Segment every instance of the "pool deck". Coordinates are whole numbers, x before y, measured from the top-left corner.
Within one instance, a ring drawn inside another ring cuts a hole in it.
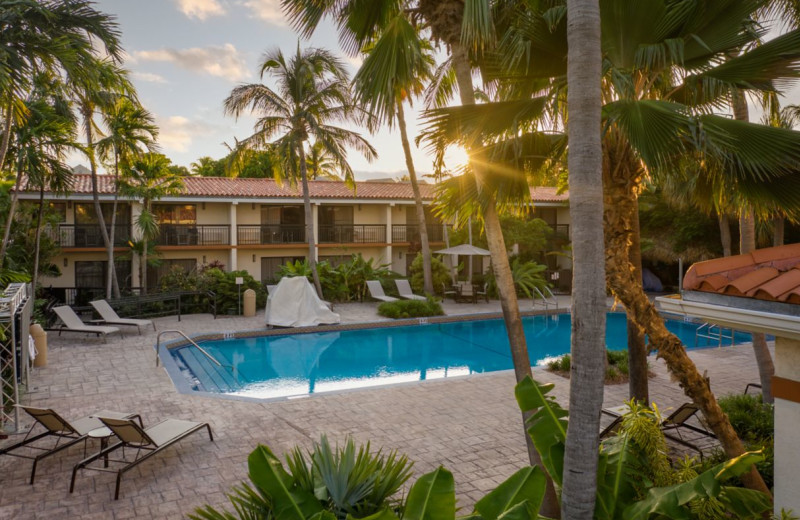
[[[213,444],[202,432],[188,437],[124,475],[119,500],[113,501],[114,474],[87,472],[79,473],[74,494],[68,492],[71,468],[84,455],[81,443],[38,464],[35,486],[28,485],[31,461],[0,456],[0,519],[51,519],[79,517],[83,519],[181,518],[203,504],[225,506],[231,485],[247,479],[246,456],[261,442],[282,455],[296,445],[308,447],[324,433],[336,441],[351,435],[358,441],[371,441],[372,448],[397,449],[414,461],[416,476],[442,465],[454,473],[459,506],[469,511],[473,503],[527,462],[519,410],[513,397],[514,376],[512,371],[314,396],[307,398],[268,402],[253,402],[200,397],[178,393],[162,367],[156,368],[153,348],[157,334],[151,330],[138,337],[132,327],[122,338],[110,336],[108,345],[80,334],[49,334],[48,366],[33,371],[31,392],[24,397],[23,404],[53,408],[69,420],[103,409],[141,413],[146,425],[168,418],[208,421],[215,432]],[[706,370],[716,395],[742,392],[746,383],[759,381],[751,347],[744,345],[690,352],[701,373]],[[226,317],[215,320],[209,314],[156,319],[158,330],[179,329],[188,333],[236,331],[263,328],[263,311],[253,318]],[[686,400],[676,383],[671,382],[663,363],[651,358],[650,396],[665,413]],[[379,321],[374,303],[335,305],[344,322]],[[474,304],[444,303],[447,315],[500,311],[499,302]],[[536,379],[555,383],[554,393],[562,404],[567,404],[568,380],[535,368]],[[619,406],[627,397],[627,385],[605,386],[605,406]],[[20,436],[13,435],[0,446],[16,442]]]

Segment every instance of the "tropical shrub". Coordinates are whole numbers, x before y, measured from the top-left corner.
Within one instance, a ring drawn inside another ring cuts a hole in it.
[[[375,263],[374,259],[364,260],[362,253],[352,255],[351,259],[335,268],[325,261],[317,262],[317,269],[323,291],[324,299],[331,301],[363,301],[367,293],[366,280],[379,280],[387,293],[396,293],[395,287],[385,282],[398,276],[388,269],[388,265]],[[307,261],[303,259],[280,266],[277,275],[278,279],[285,277],[304,276],[312,281],[311,271]]]
[[[432,256],[431,261],[431,266],[434,290],[437,294],[441,294],[443,287],[452,285],[451,272],[438,256]],[[424,291],[424,286],[423,261],[421,252],[417,254],[408,270],[409,282],[414,292],[420,294]]]
[[[518,256],[511,261],[512,276],[517,291],[517,295],[521,297],[533,298],[535,288],[541,290],[549,285],[544,276],[544,272],[547,268],[545,265],[539,264],[534,261],[522,262]],[[489,294],[495,297],[498,295],[496,280],[493,271],[489,271],[485,277]]]
[[[253,486],[245,483],[234,487],[234,492],[228,496],[239,518],[303,519],[332,520],[361,519],[375,514],[397,510],[401,504],[394,496],[409,478],[413,464],[404,456],[392,451],[385,455],[381,450],[371,454],[369,443],[357,447],[352,439],[348,437],[343,446],[332,447],[324,434],[319,443],[314,443],[313,449],[307,453],[296,447],[286,458],[287,471],[268,446],[260,446],[248,456],[249,475]],[[189,518],[209,520],[237,518],[230,514],[207,506],[199,509]]]
[[[605,384],[620,384],[628,381],[629,371],[627,350],[611,350],[607,349],[607,364],[605,378]],[[564,377],[569,378],[571,365],[571,354],[566,354],[546,363],[548,370]]]
[[[392,302],[383,302],[378,307],[378,314],[382,316],[395,319],[437,316],[444,314],[440,303],[429,296],[426,301],[418,300],[400,300]]]
[[[244,282],[241,287],[242,298],[245,290],[252,289],[256,292],[256,308],[263,308],[266,304],[267,293],[261,283],[257,281],[245,270],[225,272],[217,268],[203,268],[187,272],[179,266],[174,266],[171,270],[162,277],[159,287],[161,292],[169,293],[180,292],[203,292],[212,291],[216,296],[217,312],[222,314],[231,313],[238,313],[239,305],[239,287],[235,282],[237,277],[242,277]],[[207,296],[201,294],[192,301],[183,302],[188,306],[183,311],[190,312],[207,312],[209,303]]]

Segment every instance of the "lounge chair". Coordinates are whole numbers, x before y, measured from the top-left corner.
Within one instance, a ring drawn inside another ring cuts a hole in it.
[[[83,460],[74,466],[70,486],[70,493],[74,492],[74,486],[77,473],[80,469],[87,469],[117,473],[114,499],[118,500],[122,475],[140,463],[153,456],[180,440],[204,428],[208,430],[209,438],[213,443],[213,435],[209,424],[175,419],[168,419],[144,429],[134,421],[107,417],[100,417],[102,422],[120,441],[101,450],[96,454]],[[132,449],[135,453],[133,460],[122,459],[118,460],[109,460],[109,454],[121,448],[124,457],[124,448]],[[88,467],[88,465],[99,459],[104,459],[106,467]],[[106,464],[110,461],[123,464],[116,469],[109,469]]]
[[[622,426],[623,420],[623,416],[604,409],[600,412],[610,416],[614,419],[604,428],[600,431],[599,435],[599,439],[603,440],[617,434]]]
[[[689,440],[683,438],[682,431],[687,430],[712,438],[717,438],[714,434],[702,428],[687,423],[687,421],[696,415],[699,410],[698,406],[693,403],[684,403],[665,419],[661,423],[660,428],[666,437],[680,444],[698,452],[702,460],[703,452],[698,446]]]
[[[385,302],[391,302],[398,301],[398,298],[396,298],[385,295],[382,286],[380,282],[376,280],[366,282],[368,290],[370,295],[373,299]]]
[[[141,336],[141,327],[152,326],[154,331],[156,330],[155,323],[151,320],[142,319],[122,318],[118,316],[118,315],[106,300],[98,300],[89,302],[92,306],[102,318],[104,324],[115,325],[136,326]]]
[[[107,341],[106,336],[111,333],[119,332],[119,327],[88,325],[82,322],[78,315],[73,311],[71,307],[65,306],[54,307],[53,310],[62,322],[62,326],[58,329],[60,335],[62,331],[81,332],[95,334],[98,336],[102,335],[105,343]]]
[[[395,282],[399,294],[401,298],[411,300],[416,300],[425,301],[428,299],[426,297],[414,294],[411,288],[408,280],[404,279],[396,279]]]
[[[475,292],[476,297],[479,298],[483,297],[485,301],[485,302],[489,303],[488,288],[488,283],[484,283],[482,287],[482,289],[476,289]]]
[[[6,455],[33,460],[33,466],[31,471],[30,484],[33,485],[37,466],[39,461],[82,441],[86,442],[90,431],[104,427],[98,416],[109,417],[120,419],[131,418],[141,418],[136,414],[103,410],[71,422],[64,419],[52,409],[46,409],[17,405],[17,407],[25,411],[36,421],[26,435],[22,441],[0,450],[0,455]],[[48,447],[31,445],[38,440],[55,436],[56,440],[55,445]],[[13,452],[24,448],[41,452],[37,455]],[[31,436],[37,425],[41,425],[45,431]],[[68,441],[62,444],[62,440]]]

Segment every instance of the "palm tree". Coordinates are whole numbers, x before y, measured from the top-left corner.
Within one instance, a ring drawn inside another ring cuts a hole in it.
[[[114,198],[112,207],[107,256],[106,298],[110,298],[114,288],[114,297],[120,298],[119,285],[112,282],[116,279],[114,260],[114,252],[119,185],[120,168],[127,169],[131,160],[146,150],[156,151],[155,140],[159,131],[151,114],[134,100],[122,95],[102,115],[107,132],[106,136],[97,141],[96,145],[99,156],[107,161],[112,162],[114,169]]]
[[[595,0],[567,0],[569,23],[567,28],[568,50],[567,80],[570,86],[567,100],[571,115],[568,127],[569,147],[568,159],[571,220],[574,258],[573,271],[571,356],[573,365],[570,381],[570,419],[566,437],[564,464],[570,470],[564,472],[562,496],[562,519],[578,519],[592,518],[595,508],[599,420],[602,405],[605,370],[605,280],[602,212],[603,208],[602,186],[601,97],[601,68],[602,64],[599,3]]]
[[[336,173],[338,172],[337,165],[331,156],[320,143],[315,143],[309,149],[306,159],[310,179],[317,180],[321,178],[334,181],[340,181],[344,180]]]
[[[329,153],[348,183],[353,181],[353,172],[346,159],[345,146],[353,147],[371,161],[377,156],[374,148],[357,133],[329,124],[333,122],[360,121],[364,117],[351,101],[348,78],[342,62],[326,50],[310,48],[302,51],[298,45],[295,55],[287,59],[279,49],[266,53],[261,64],[261,77],[268,73],[277,81],[277,92],[263,84],[248,84],[235,87],[224,103],[225,113],[238,118],[244,111],[256,112],[259,118],[255,125],[255,133],[237,144],[245,150],[263,150],[272,145],[281,159],[281,168],[275,173],[294,182],[301,180],[304,201],[308,260],[317,293],[322,298],[322,290],[316,266],[316,248],[308,182],[308,172],[306,143],[311,136]]]
[[[146,153],[134,158],[121,180],[120,185],[120,193],[132,198],[141,200],[142,209],[136,220],[136,224],[142,234],[142,242],[140,263],[141,269],[141,294],[147,294],[148,288],[147,278],[148,244],[159,235],[159,226],[158,219],[152,211],[152,202],[166,196],[179,193],[183,188],[182,177],[171,172],[169,168],[170,160],[162,154]]]
[[[0,144],[0,170],[4,165],[14,124],[23,124],[27,116],[24,103],[33,85],[34,76],[45,72],[55,74],[63,73],[71,81],[79,81],[91,73],[96,56],[104,52],[110,59],[119,60],[122,55],[117,26],[112,17],[95,10],[92,2],[87,0],[51,0],[44,2],[33,0],[0,0],[0,23],[4,29],[0,33],[0,54],[3,58],[0,62],[0,107],[3,123],[3,135]],[[8,220],[0,248],[0,257],[4,259],[10,235],[10,219]],[[12,197],[10,214],[15,214],[20,182],[18,177]]]
[[[678,4],[667,2],[626,4],[625,10],[615,1],[601,3],[602,34],[616,34],[616,38],[603,40],[605,61],[604,164],[606,263],[609,286],[644,331],[686,393],[702,410],[729,457],[739,456],[745,450],[711,391],[708,380],[701,375],[641,288],[641,280],[634,277],[629,252],[633,234],[638,234],[633,217],[638,189],[645,174],[656,180],[678,173],[677,165],[690,153],[725,166],[721,173],[735,179],[739,198],[754,203],[768,198],[790,211],[800,209],[800,181],[795,174],[800,155],[800,133],[737,121],[709,113],[711,108],[725,103],[733,89],[777,91],[776,82],[785,77],[794,77],[800,54],[800,30],[790,32],[730,59],[731,49],[746,48],[757,36],[751,16],[761,4],[729,0],[699,3],[696,11],[682,11]],[[557,6],[545,11],[531,10],[511,20],[511,32],[502,39],[506,45],[498,54],[507,60],[498,76],[521,75],[513,84],[521,95],[518,101],[474,107],[457,115],[455,109],[440,112],[436,126],[464,140],[490,137],[517,149],[517,157],[532,154],[529,144],[542,144],[542,133],[531,132],[508,138],[507,120],[519,124],[554,113],[548,102],[561,99],[566,59],[566,22],[564,10]],[[755,469],[742,478],[749,487],[769,492]],[[550,96],[530,98],[533,86]]]
[[[428,237],[427,222],[409,142],[403,105],[422,93],[425,81],[432,77],[435,64],[430,44],[419,36],[418,31],[412,26],[405,13],[400,12],[381,29],[379,39],[365,49],[367,54],[354,79],[355,99],[380,121],[388,124],[390,129],[396,121],[399,130],[410,181],[414,197],[423,261],[424,292],[434,294],[431,264],[431,251]]]

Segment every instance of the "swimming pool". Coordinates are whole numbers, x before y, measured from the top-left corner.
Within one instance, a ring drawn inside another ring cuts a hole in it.
[[[395,327],[220,340],[202,342],[202,347],[225,366],[217,367],[197,349],[189,346],[170,348],[168,370],[181,391],[200,392],[256,399],[291,398],[317,393],[345,390],[513,369],[508,341],[503,320],[490,319]],[[570,351],[570,314],[523,317],[531,364],[539,365]],[[609,313],[607,317],[606,344],[612,350],[627,348],[626,316],[621,313]],[[667,327],[689,347],[694,347],[697,323],[679,320],[667,320]],[[750,341],[750,334],[736,333],[736,343]],[[701,340],[700,346],[710,346]]]

